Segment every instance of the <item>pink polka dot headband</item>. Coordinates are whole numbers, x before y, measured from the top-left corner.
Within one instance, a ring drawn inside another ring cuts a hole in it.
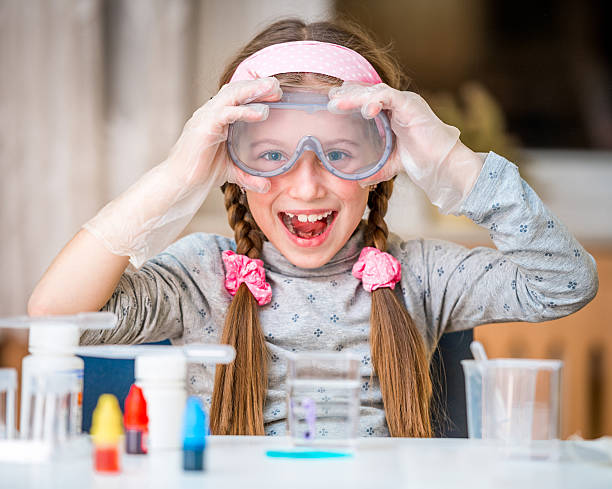
[[[282,73],[299,72],[308,72],[322,74],[335,77],[345,81],[354,81],[372,84],[382,83],[381,78],[369,62],[360,54],[348,48],[337,44],[315,41],[295,41],[271,45],[253,54],[241,62],[235,71],[230,81],[249,80],[270,76]]]

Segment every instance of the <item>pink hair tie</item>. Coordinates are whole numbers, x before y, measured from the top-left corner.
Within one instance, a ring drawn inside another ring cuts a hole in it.
[[[352,273],[355,278],[362,280],[363,287],[366,291],[370,292],[382,287],[389,287],[393,290],[396,283],[400,281],[401,275],[401,266],[398,260],[388,253],[382,252],[376,248],[372,247],[364,247],[361,252],[358,260],[353,267]]]
[[[260,306],[264,305],[270,302],[272,296],[271,287],[269,283],[265,281],[265,272],[263,266],[263,261],[259,259],[252,259],[244,255],[240,255],[230,250],[222,252],[222,259],[226,268],[225,287],[233,297],[242,283],[245,283],[248,288],[257,301]]]

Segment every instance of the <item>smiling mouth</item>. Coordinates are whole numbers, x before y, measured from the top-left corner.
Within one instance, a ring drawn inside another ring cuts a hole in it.
[[[334,220],[338,213],[330,210],[319,214],[295,214],[287,212],[280,212],[279,217],[289,232],[294,235],[302,239],[311,239],[324,233],[329,226]]]

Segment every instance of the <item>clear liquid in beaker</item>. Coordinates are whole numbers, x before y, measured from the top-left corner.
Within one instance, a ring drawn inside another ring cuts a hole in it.
[[[357,436],[359,413],[359,399],[360,385],[358,381],[350,380],[326,380],[298,379],[292,381],[289,385],[289,419],[291,436],[294,443],[300,445],[320,444],[343,445],[348,445],[354,442]]]

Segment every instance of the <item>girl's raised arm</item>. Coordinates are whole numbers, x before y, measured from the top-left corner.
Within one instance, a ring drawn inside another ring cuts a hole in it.
[[[404,250],[398,250],[409,271],[402,280],[406,303],[417,314],[422,311],[421,323],[439,336],[446,330],[468,328],[489,322],[520,321],[543,321],[560,317],[576,311],[588,303],[597,293],[598,279],[595,262],[561,222],[548,210],[533,190],[521,179],[516,165],[491,152],[485,160],[465,146],[459,139],[459,130],[440,121],[422,98],[415,93],[398,91],[383,84],[365,87],[358,84],[345,83],[342,87],[331,90],[329,108],[341,112],[359,107],[364,117],[373,117],[383,109],[390,113],[391,126],[396,136],[395,148],[387,164],[381,171],[361,183],[366,184],[388,179],[404,170],[442,212],[468,216],[476,223],[489,229],[497,250],[483,247],[472,249],[441,241],[416,241],[403,243]]]
[[[482,171],[471,192],[461,206],[460,212],[487,229],[497,248],[480,247],[469,249],[457,244],[435,240],[404,243],[405,251],[399,255],[407,263],[409,257],[419,256],[416,267],[408,267],[404,290],[420,290],[426,325],[439,336],[446,331],[466,329],[485,323],[519,321],[538,322],[559,318],[575,312],[587,304],[598,292],[598,278],[595,261],[557,217],[553,215],[527,183],[521,178],[517,167],[501,156],[489,152]]]
[[[112,295],[129,261],[137,267],[170,245],[189,222],[204,200],[212,187],[231,181],[258,191],[266,191],[269,185],[268,179],[248,175],[229,163],[222,146],[227,136],[227,125],[238,120],[259,121],[267,118],[267,106],[261,104],[241,105],[256,100],[277,100],[282,94],[276,78],[263,78],[256,80],[241,81],[224,86],[218,94],[197,110],[186,124],[182,133],[166,160],[148,172],[120,196],[108,204],[75,236],[55,259],[35,289],[29,301],[28,311],[31,315],[54,314],[66,314],[100,309]]]
[[[85,230],[80,230],[62,250],[53,261],[35,288],[28,302],[28,314],[33,316],[71,314],[80,312],[97,311],[108,301],[116,287],[122,274],[129,263],[129,257],[116,255],[108,251],[101,242]]]

